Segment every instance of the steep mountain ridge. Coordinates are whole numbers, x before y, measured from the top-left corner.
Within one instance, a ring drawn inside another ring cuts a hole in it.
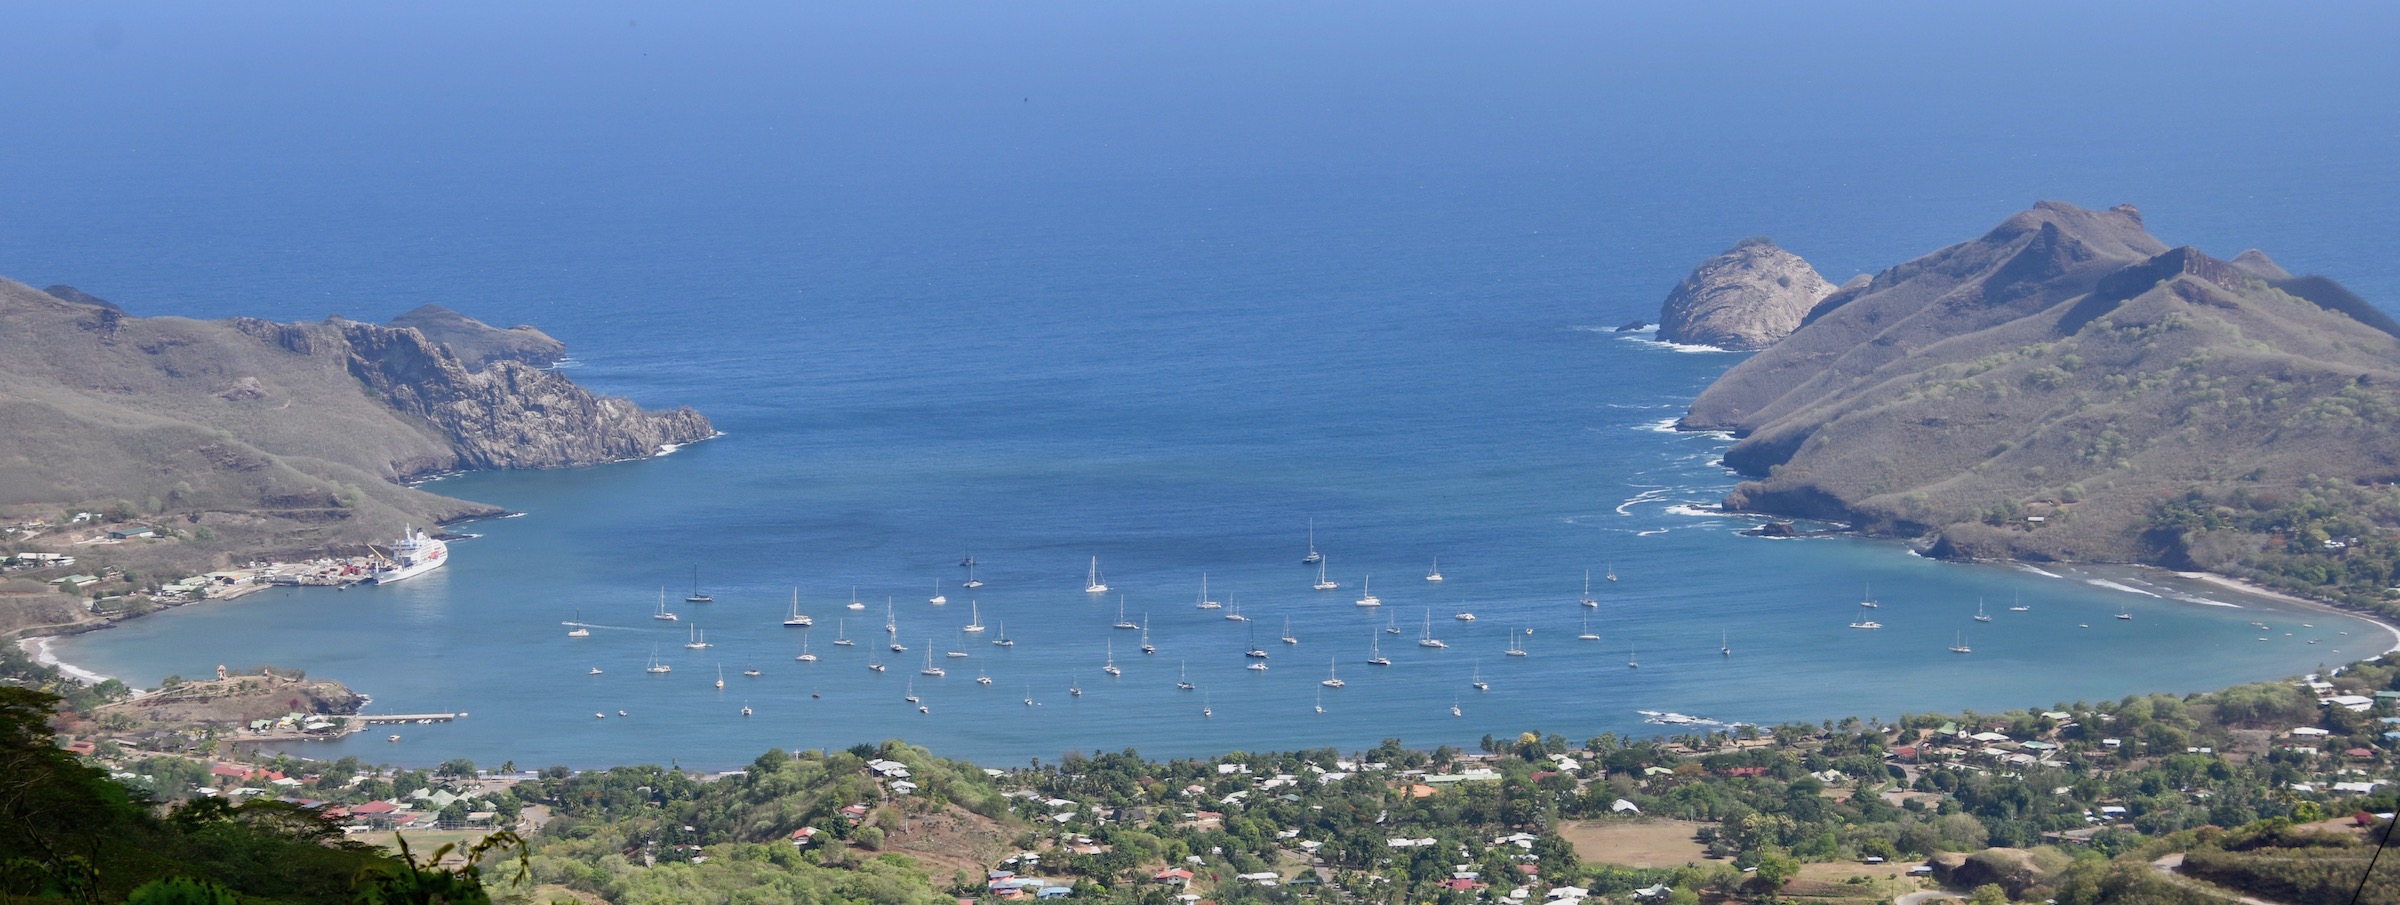
[[[2368,488],[2400,476],[2400,444],[2384,426],[2400,409],[2400,348],[2385,316],[2324,278],[2293,278],[2255,249],[2229,261],[2158,242],[2130,206],[2095,212],[2047,201],[1978,238],[1886,270],[1861,289],[1830,295],[1789,338],[1733,368],[1696,399],[1683,426],[1736,432],[1725,461],[1751,478],[1727,498],[1729,508],[1854,522],[1867,530],[1935,538],[1935,550],[1961,556],[2154,561],[2217,567],[2246,555],[2244,544],[2214,543],[2197,552],[2189,538],[2153,530],[2160,499],[2187,494],[2290,494],[2326,481]]]
[[[708,420],[688,409],[648,413],[629,401],[591,394],[558,373],[500,357],[475,370],[419,330],[341,320],[287,325],[246,318],[212,322],[170,317],[136,317],[70,289],[62,296],[0,279],[0,493],[0,508],[39,515],[127,500],[148,517],[211,528],[219,553],[302,552],[389,538],[406,522],[423,524],[498,512],[492,507],[442,497],[402,485],[407,480],[462,469],[571,467],[648,456],[665,445],[712,437]]]

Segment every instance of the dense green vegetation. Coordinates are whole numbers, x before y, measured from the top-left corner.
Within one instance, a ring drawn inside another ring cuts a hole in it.
[[[0,686],[0,900],[87,902],[459,902],[477,902],[481,883],[477,873],[426,870],[342,838],[342,828],[314,810],[271,799],[232,804],[221,798],[199,797],[164,810],[54,745],[49,722],[60,700],[54,695],[26,688]]]
[[[2400,485],[2340,481],[2311,475],[2289,490],[2257,489],[2243,485],[2217,494],[2198,486],[2156,505],[2147,527],[2189,562],[2299,593],[2330,597],[2387,615],[2400,615],[2400,532]]]

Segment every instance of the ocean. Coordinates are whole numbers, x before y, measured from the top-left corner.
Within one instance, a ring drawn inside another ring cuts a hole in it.
[[[2140,206],[2159,236],[2227,256],[2251,245],[2380,300],[2400,297],[2400,275],[2376,254],[2390,232],[2400,123],[2364,113],[2396,72],[2356,20],[2394,15],[2364,6],[2280,11],[2272,23],[2104,9],[2063,30],[2031,13],[1736,7],[1744,16],[1545,5],[1469,10],[1402,4],[1371,24],[1329,10],[931,6],[906,10],[632,6],[194,13],[172,6],[11,10],[12,32],[44,39],[0,65],[22,138],[0,148],[0,198],[30,215],[0,221],[0,273],[38,285],[66,281],[146,315],[381,318],[433,301],[497,324],[532,323],[569,342],[577,381],[651,405],[694,405],[726,434],[657,459],[572,471],[456,476],[430,488],[525,513],[462,527],[450,567],[392,587],[269,593],[175,611],[55,644],[66,661],[136,682],[270,663],[348,682],[384,712],[469,712],[466,718],[294,749],[401,763],[738,766],[768,747],[819,748],[894,737],[992,765],[1128,746],[1156,756],[1320,746],[1475,744],[1485,734],[1678,733],[1651,712],[1751,723],[2033,706],[2285,677],[2392,647],[2372,625],[2137,570],[1940,564],[1885,541],[1738,537],[1753,522],[1707,511],[1737,480],[1715,464],[1726,440],[1666,428],[1735,354],[1672,348],[1615,327],[1645,319],[1687,268],[1749,234],[1770,233],[1837,282],[1973,236],[2039,198]],[[1311,591],[1310,525],[1337,591]],[[2074,87],[2155,84],[2139,104]],[[780,625],[796,590],[813,630]],[[1095,556],[1112,591],[1082,590]],[[680,622],[650,619],[663,591]],[[695,576],[716,602],[684,604]]]

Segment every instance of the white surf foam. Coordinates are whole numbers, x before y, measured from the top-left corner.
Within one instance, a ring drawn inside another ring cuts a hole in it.
[[[2106,579],[2083,579],[2086,584],[2109,589],[2133,593],[2160,599],[2165,599],[2162,595]]]

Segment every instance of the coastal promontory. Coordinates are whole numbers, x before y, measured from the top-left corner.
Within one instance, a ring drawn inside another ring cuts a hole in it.
[[[2217,571],[2358,600],[2376,599],[2395,582],[2400,546],[2389,539],[2400,518],[2400,483],[2400,324],[2326,277],[2292,276],[2255,249],[2226,259],[2157,240],[2130,205],[2097,211],[2046,201],[1975,238],[1898,265],[1823,298],[1789,337],[1732,368],[1693,402],[1681,426],[1736,434],[1725,462],[1750,478],[1725,500],[1729,509],[1848,522],[1866,531],[1924,539],[1937,555],[2045,560],[2132,561]]]
[[[1658,338],[1664,341],[1739,350],[1754,350],[1769,347],[1799,327],[1810,309],[1836,289],[1804,260],[1767,239],[1753,237],[1699,264],[1668,296],[1662,306]]]
[[[0,278],[0,511],[14,525],[56,522],[63,513],[87,512],[112,524],[154,531],[144,542],[78,552],[131,568],[204,568],[249,558],[311,554],[389,540],[406,524],[427,525],[500,512],[496,507],[445,497],[407,486],[414,479],[464,470],[572,467],[656,455],[662,448],[714,436],[709,420],[686,407],[656,412],[582,388],[546,365],[563,355],[563,345],[529,326],[502,330],[443,309],[418,309],[391,326],[335,318],[311,324],[132,316],[119,306],[64,286],[43,291]]]

